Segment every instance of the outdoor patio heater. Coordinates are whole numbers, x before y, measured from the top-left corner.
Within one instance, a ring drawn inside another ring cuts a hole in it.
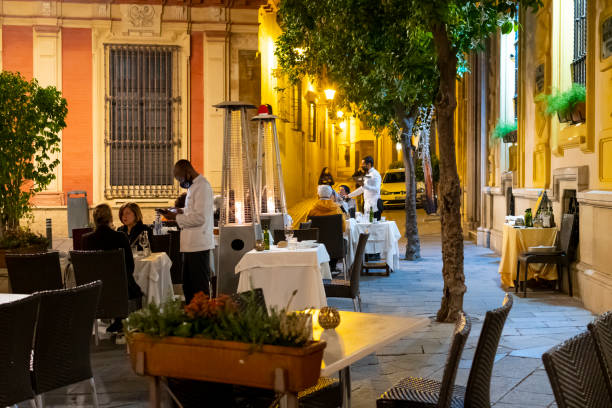
[[[268,105],[261,105],[256,116],[250,120],[257,122],[257,145],[256,168],[256,195],[258,210],[262,223],[268,223],[271,231],[284,229],[287,211],[283,178],[276,124],[276,116],[272,114],[272,108]]]
[[[247,109],[252,109],[256,106],[241,102],[228,101],[213,106],[225,110],[224,121],[222,177],[222,191],[223,205],[220,212],[219,227],[219,258],[217,266],[217,293],[230,294],[236,293],[239,276],[235,274],[235,267],[244,254],[255,247],[256,234],[262,235],[259,226],[259,216],[256,210],[256,200],[255,179],[249,149],[250,134],[247,119]]]

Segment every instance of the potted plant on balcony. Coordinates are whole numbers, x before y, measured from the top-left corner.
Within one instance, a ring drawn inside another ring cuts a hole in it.
[[[325,341],[311,341],[311,319],[308,313],[289,313],[284,309],[280,310],[274,309],[269,313],[258,304],[255,296],[245,295],[239,308],[227,297],[210,299],[200,291],[186,307],[179,300],[170,300],[159,306],[151,304],[145,309],[133,313],[125,320],[126,336],[129,345],[132,367],[137,374],[158,377],[168,377],[243,385],[261,388],[274,389],[275,373],[279,368],[288,373],[286,387],[288,391],[297,392],[314,385],[318,382]]]
[[[546,114],[551,115],[557,114],[560,122],[563,123],[571,122],[572,124],[583,123],[586,119],[586,88],[580,84],[574,83],[571,88],[562,92],[555,90],[550,94],[541,94],[536,97],[536,101],[543,101],[546,105]]]
[[[28,81],[18,74],[3,70],[0,74],[0,250],[0,268],[4,265],[4,251],[17,251],[22,252],[37,251],[46,246],[40,236],[19,228],[20,219],[29,215],[31,210],[30,199],[36,193],[44,190],[55,177],[54,169],[59,164],[59,160],[53,156],[60,151],[60,140],[59,133],[66,125],[67,103],[55,87],[41,87],[35,79]]]
[[[517,139],[517,123],[514,121],[511,122],[500,120],[499,119],[493,131],[493,138],[502,140],[506,143],[516,143]]]

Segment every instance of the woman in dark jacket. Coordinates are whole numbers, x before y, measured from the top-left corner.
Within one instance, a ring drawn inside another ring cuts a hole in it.
[[[128,299],[139,299],[143,294],[140,288],[133,277],[134,271],[134,262],[132,253],[127,236],[121,232],[115,231],[111,228],[112,220],[112,213],[110,207],[106,204],[101,204],[96,206],[93,212],[93,217],[96,228],[94,231],[84,235],[82,241],[83,249],[88,250],[104,250],[123,249],[127,276],[128,294]],[[121,331],[122,327],[121,319],[117,318],[107,329],[107,332],[114,332]]]
[[[139,207],[136,203],[129,202],[122,205],[119,210],[119,217],[123,225],[117,229],[117,231],[124,232],[128,237],[131,247],[138,243],[139,236],[145,231],[148,233],[149,239],[152,235],[152,229],[142,222],[142,213]],[[138,245],[138,249],[141,250],[143,249]]]
[[[334,184],[334,180],[330,172],[328,167],[324,167],[321,172],[320,177],[318,183],[318,185],[326,185],[333,186]]]

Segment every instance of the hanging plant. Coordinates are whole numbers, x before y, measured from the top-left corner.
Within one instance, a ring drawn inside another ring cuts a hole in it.
[[[571,88],[563,92],[555,90],[550,94],[541,94],[536,97],[536,101],[543,101],[546,105],[545,113],[550,116],[557,114],[560,122],[582,123],[586,120],[585,110],[586,90],[585,86],[577,83],[573,83]]]
[[[511,122],[500,120],[499,119],[497,124],[493,131],[493,139],[502,139],[506,143],[516,143],[517,139],[517,123],[514,121]]]

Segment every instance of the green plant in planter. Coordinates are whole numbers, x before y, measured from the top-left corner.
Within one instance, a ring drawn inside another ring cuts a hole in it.
[[[546,107],[545,113],[550,116],[558,114],[560,118],[565,117],[571,113],[577,105],[586,101],[586,88],[582,84],[574,83],[568,90],[561,92],[559,90],[555,90],[550,94],[541,94],[536,97],[536,101],[541,101],[545,103]]]
[[[492,135],[493,139],[502,139],[509,133],[517,130],[517,123],[514,121],[511,122],[500,120],[499,119],[493,131]]]
[[[47,246],[49,242],[47,238],[39,234],[34,233],[24,228],[16,228],[6,232],[0,240],[0,249],[12,249],[26,247],[39,247],[43,248]]]
[[[249,343],[256,347],[263,345],[274,345],[300,347],[305,345],[310,339],[310,315],[303,313],[291,313],[283,309],[273,309],[268,313],[258,303],[254,295],[245,294],[240,308],[226,296],[210,299],[202,292],[198,292],[187,307],[179,300],[168,300],[160,306],[152,303],[146,308],[131,313],[124,322],[128,334],[137,332],[160,337],[170,336],[187,337],[195,337]]]
[[[58,159],[52,159],[52,155],[59,152],[60,146],[59,132],[66,126],[67,103],[55,87],[41,87],[35,78],[28,82],[18,73],[4,71],[0,72],[0,238],[10,230],[16,229],[19,225],[19,220],[30,213],[29,199],[37,192],[44,190],[55,177],[54,170],[59,163]]]

